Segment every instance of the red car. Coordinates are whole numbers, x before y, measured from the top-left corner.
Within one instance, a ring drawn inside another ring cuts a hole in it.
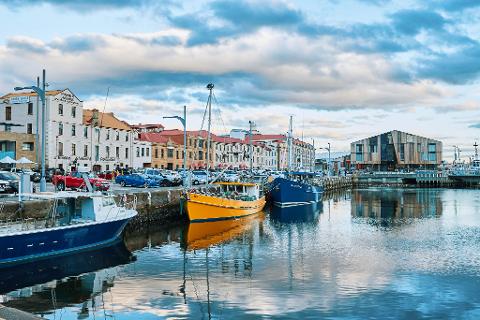
[[[68,188],[75,189],[80,189],[85,188],[85,184],[82,175],[84,173],[77,172],[73,172],[68,175],[53,175],[52,182],[56,188],[56,189],[61,191]],[[92,174],[88,174],[89,180],[91,184],[96,190],[105,191],[109,190],[110,184],[106,179],[99,178]]]

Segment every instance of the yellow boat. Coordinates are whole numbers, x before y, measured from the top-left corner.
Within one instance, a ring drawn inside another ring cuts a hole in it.
[[[187,197],[186,206],[189,220],[193,222],[222,220],[227,219],[243,217],[249,215],[259,212],[264,208],[266,202],[264,197],[261,193],[260,185],[256,183],[228,182],[221,182],[213,184],[219,186],[220,190],[215,191],[214,193],[203,192],[196,190],[187,193]]]
[[[254,225],[254,221],[262,221],[264,218],[264,214],[260,213],[259,215],[250,216],[238,219],[233,219],[189,224],[186,230],[184,231],[183,244],[187,250],[194,250],[205,249],[211,246],[214,246],[228,241],[252,229]]]

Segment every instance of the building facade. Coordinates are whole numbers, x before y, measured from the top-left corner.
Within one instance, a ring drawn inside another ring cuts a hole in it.
[[[401,169],[407,170],[420,168],[427,169],[433,169],[442,163],[442,143],[437,140],[419,136],[404,132],[394,130],[375,136],[356,141],[351,143],[351,165],[358,169],[366,169],[376,171],[391,171]]]
[[[151,144],[137,140],[137,135],[127,123],[118,119],[111,113],[102,113],[95,109],[91,110],[83,109],[83,102],[79,99],[69,89],[46,91],[46,108],[45,112],[46,128],[46,167],[62,168],[68,171],[74,170],[78,167],[84,167],[94,171],[108,171],[117,168],[135,168],[147,166],[151,161]],[[42,118],[41,105],[38,107],[37,94],[32,92],[24,93],[10,93],[0,98],[0,119],[5,120],[4,132],[11,132],[33,134],[41,137],[42,129],[40,125]],[[36,145],[41,149],[41,138]],[[141,152],[136,154],[137,146]]]

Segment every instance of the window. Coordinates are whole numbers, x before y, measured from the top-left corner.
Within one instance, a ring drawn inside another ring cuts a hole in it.
[[[129,149],[127,148],[125,148],[125,158],[128,159],[129,155]]]
[[[189,159],[192,159],[192,152],[190,150],[189,155]]]
[[[164,158],[164,149],[161,149],[161,158]]]
[[[63,123],[60,122],[58,125],[58,134],[59,136],[63,135]]]
[[[76,107],[74,107],[76,106],[72,107],[71,111],[71,115],[74,119],[76,116]]]
[[[72,143],[71,150],[71,154],[72,156],[76,156],[76,144]]]
[[[402,143],[400,145],[400,160],[403,161],[405,160],[405,145],[406,144]]]
[[[204,144],[204,141],[199,139],[199,143],[197,144],[199,144],[199,148],[203,148]]]
[[[115,155],[116,153],[116,158],[119,158],[120,156],[120,147],[116,147],[116,151]]]
[[[169,158],[173,158],[173,149],[167,149],[167,157]]]
[[[27,123],[27,134],[32,134],[33,130],[33,128],[32,130],[33,126],[32,123]]]
[[[24,142],[22,145],[22,150],[25,151],[33,151],[34,149],[34,143],[30,142]]]
[[[59,115],[63,115],[63,104],[59,104],[58,107],[58,113]]]
[[[88,157],[88,145],[84,145],[84,150],[83,155],[84,157]]]
[[[377,145],[372,145],[374,144],[370,145],[370,153],[377,153]]]
[[[140,149],[138,146],[136,149],[136,157],[140,157]]]
[[[179,159],[179,152],[177,149],[176,154],[176,158]]]
[[[111,147],[107,146],[105,148],[106,153],[106,157],[109,158],[110,156],[110,148]]]
[[[83,134],[85,138],[88,138],[88,128],[86,125],[83,129]]]
[[[157,147],[154,151],[154,157],[157,158],[158,158],[158,151]]]
[[[428,144],[428,151],[429,153],[434,152],[436,152],[436,144]]]
[[[363,161],[363,145],[361,144],[356,144],[355,149],[356,157],[356,161]]]
[[[12,120],[11,115],[11,106],[6,106],[5,111],[5,120]]]
[[[116,132],[116,141],[119,141],[120,137],[120,133],[117,131]]]
[[[109,140],[110,138],[110,130],[107,130],[106,135],[106,140]]]
[[[146,148],[146,156],[149,157],[150,155],[150,149],[148,148]]]
[[[76,127],[73,123],[71,129],[71,134],[72,136],[76,136]]]
[[[199,151],[198,155],[198,159],[201,160],[203,160],[203,151]]]
[[[57,155],[59,156],[63,156],[63,144],[62,142],[58,142],[57,151]]]
[[[142,146],[141,151],[141,156],[144,157],[145,155],[145,150]]]
[[[431,161],[437,161],[436,152],[436,144],[432,143],[428,144],[428,160]]]
[[[33,115],[33,103],[28,103],[27,110],[27,114],[29,115]]]
[[[106,169],[108,172],[109,169],[109,165],[107,163],[106,165]]]
[[[417,152],[420,153],[421,151],[421,143],[417,143]]]
[[[99,161],[99,147],[97,144],[95,147],[95,161]]]
[[[129,133],[127,132],[126,134],[125,141],[128,142],[129,140]]]
[[[5,124],[5,132],[11,132],[11,125],[7,124]]]

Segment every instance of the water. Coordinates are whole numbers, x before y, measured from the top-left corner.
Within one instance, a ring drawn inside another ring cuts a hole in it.
[[[480,319],[480,198],[477,190],[369,189],[340,194],[325,199],[320,207],[291,213],[275,211],[241,220],[154,231],[128,235],[126,242],[109,248],[3,270],[0,274],[0,291],[5,305],[32,312],[47,319],[159,319],[163,318],[222,319],[276,319],[424,319]]]

